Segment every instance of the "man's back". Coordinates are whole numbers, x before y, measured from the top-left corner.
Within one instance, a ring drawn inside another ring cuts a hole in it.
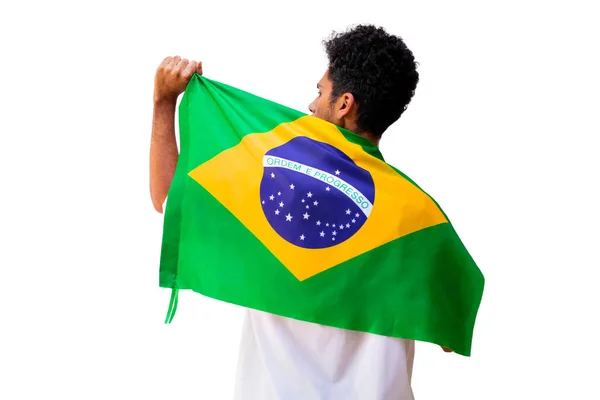
[[[236,394],[237,400],[299,399],[303,400],[318,399],[370,400],[385,399],[412,400],[411,378],[414,353],[414,342],[318,325],[255,311],[247,311],[241,347]],[[324,44],[328,58],[328,68],[317,85],[318,93],[308,108],[313,116],[355,133],[377,146],[385,130],[402,115],[413,97],[419,78],[415,58],[402,39],[372,25],[359,25],[346,32],[333,34]],[[174,121],[177,97],[183,92],[193,73],[202,74],[202,64],[175,57],[167,57],[160,66],[155,77],[154,107],[150,159],[151,194],[154,208],[161,213],[178,161],[178,149],[175,137]],[[240,248],[242,257],[249,257]],[[371,290],[379,290],[374,283]],[[304,234],[297,236],[303,241]],[[421,310],[419,315],[427,315]]]
[[[356,400],[373,400],[384,399],[413,400],[411,385],[412,368],[414,356],[414,341],[338,329],[300,321],[248,309],[245,317],[236,384],[236,400],[318,400],[333,399]]]

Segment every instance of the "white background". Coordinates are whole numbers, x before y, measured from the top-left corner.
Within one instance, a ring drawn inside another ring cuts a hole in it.
[[[99,2],[3,2],[0,8],[0,160],[2,216],[0,220],[0,399],[231,399],[243,310],[187,292],[181,293],[178,313],[172,325],[163,325],[170,292],[158,288],[158,267],[163,217],[152,210],[148,187],[148,163],[154,70],[167,54],[204,60],[204,75],[304,111],[316,94],[315,86],[327,66],[321,42],[330,32],[360,22],[375,23],[404,38],[420,63],[421,82],[406,114],[385,135],[381,147],[388,161],[408,174],[441,203],[486,277],[486,290],[477,323],[471,359],[447,353],[430,344],[418,344],[413,382],[416,399],[598,399],[599,271],[598,108],[599,102],[598,16],[591,1],[369,1],[229,2],[225,1]]]

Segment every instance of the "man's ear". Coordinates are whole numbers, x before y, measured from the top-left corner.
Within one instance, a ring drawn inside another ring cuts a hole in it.
[[[336,111],[336,115],[338,119],[342,119],[349,114],[355,104],[354,96],[350,93],[344,93],[338,98],[338,102]]]

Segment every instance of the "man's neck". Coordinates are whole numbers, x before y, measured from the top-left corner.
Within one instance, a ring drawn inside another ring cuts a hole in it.
[[[361,131],[356,123],[354,118],[347,118],[339,122],[335,122],[339,126],[350,131],[355,133],[358,135],[363,137],[376,146],[379,147],[379,140],[382,138],[367,131]]]
[[[353,132],[370,141],[376,145],[378,147],[379,145],[380,137],[376,135],[366,131],[360,131],[355,123],[349,123],[343,128],[345,128]]]
[[[368,132],[364,133],[359,133],[359,135],[370,141],[378,147],[379,145],[380,137],[377,136]]]

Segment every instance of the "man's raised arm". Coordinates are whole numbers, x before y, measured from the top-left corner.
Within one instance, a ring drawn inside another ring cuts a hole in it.
[[[175,111],[178,97],[185,89],[190,79],[195,72],[202,74],[202,63],[181,58],[178,56],[165,58],[156,71],[154,91],[154,102],[150,156],[150,190],[152,202],[156,211],[163,213],[162,206],[167,196],[172,179],[174,175],[178,157],[178,150],[175,135]]]

